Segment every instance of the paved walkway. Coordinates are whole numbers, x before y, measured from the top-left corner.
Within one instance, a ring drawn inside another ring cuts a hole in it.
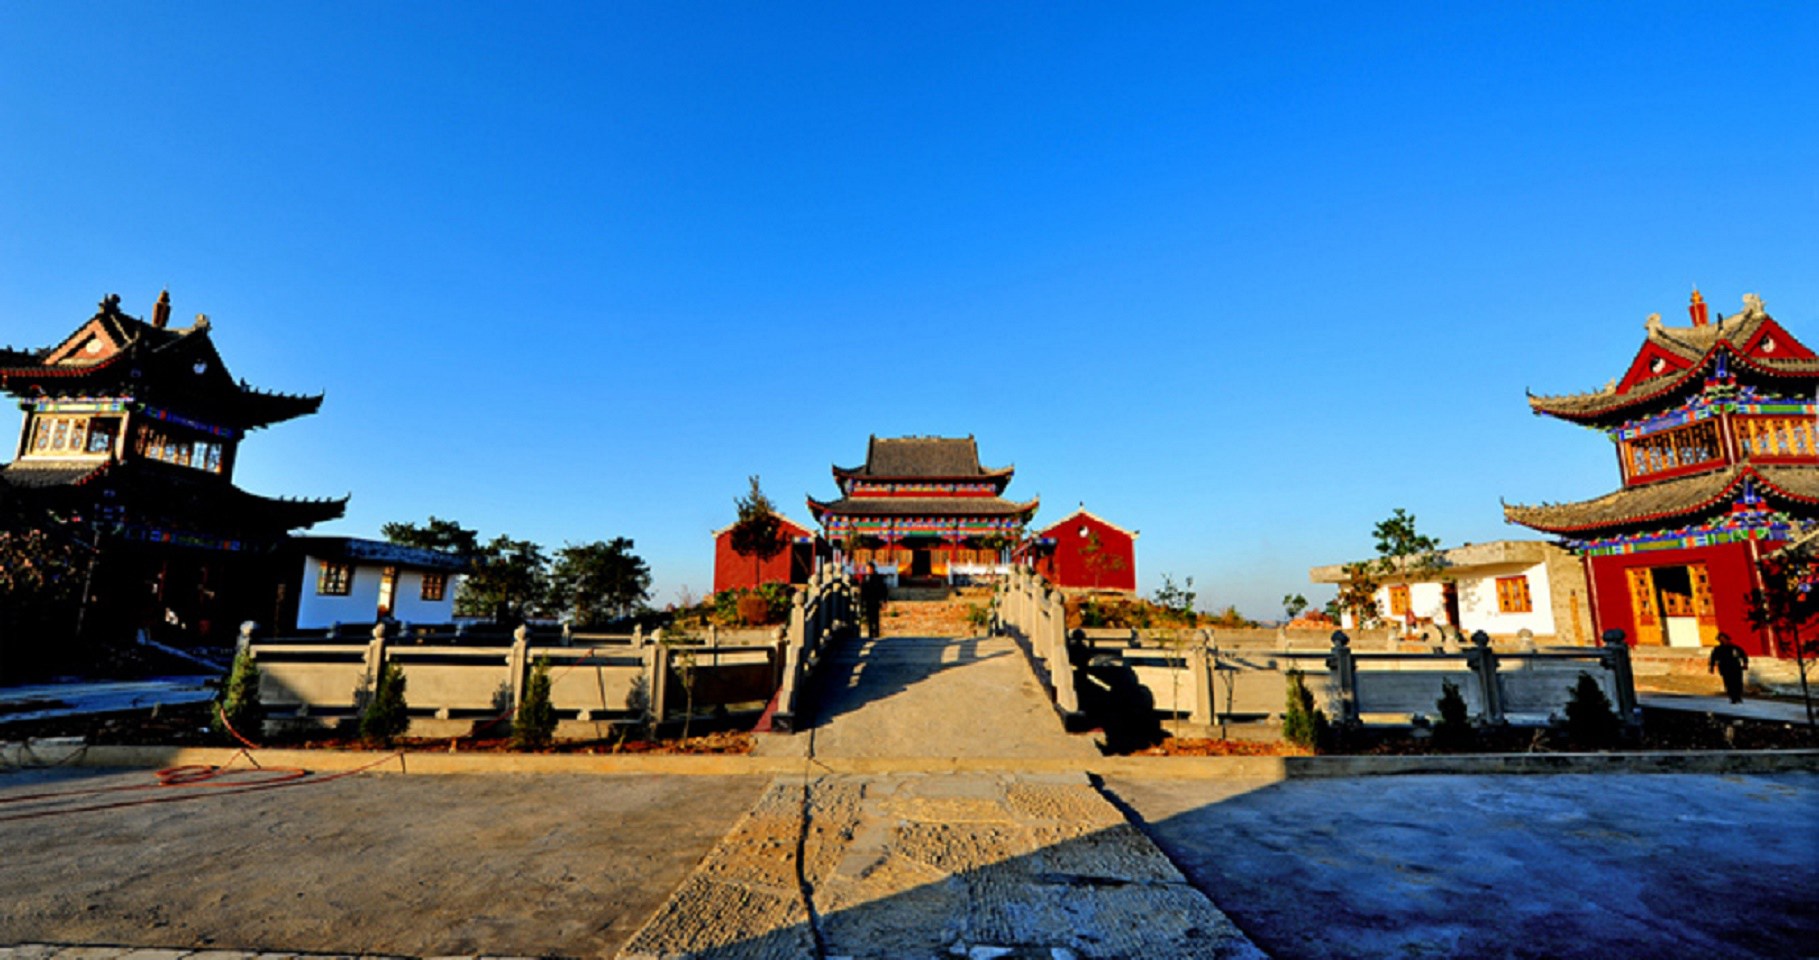
[[[1261,958],[1261,952],[1080,774],[999,773],[832,775],[815,764],[821,758],[999,757],[1012,770],[1018,760],[1089,759],[1099,754],[1088,738],[1067,734],[1019,648],[1007,639],[890,638],[860,643],[836,654],[818,679],[816,721],[807,733],[764,741],[766,752],[803,757],[803,776],[776,779],[762,799],[619,955],[622,960],[788,960],[815,956],[902,960],[963,957],[1120,958]]]
[[[1720,717],[1803,724],[1807,721],[1805,706],[1800,703],[1745,697],[1742,703],[1733,704],[1725,696],[1707,696],[1661,692],[1638,692],[1638,703],[1644,707],[1715,715]]]
[[[219,678],[212,676],[179,676],[130,681],[90,681],[10,687],[0,687],[0,724],[87,714],[121,712],[158,706],[202,702],[213,700],[217,693],[208,685]]]
[[[1009,638],[890,638],[856,642],[833,652],[811,689],[816,721],[806,735],[763,738],[756,752],[770,756],[806,756],[811,748],[816,756],[836,758],[954,757],[1020,759],[1090,759],[1100,755],[1089,737],[1068,735],[1019,647]]]

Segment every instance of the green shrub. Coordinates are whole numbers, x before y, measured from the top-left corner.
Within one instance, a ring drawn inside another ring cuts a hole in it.
[[[1300,670],[1291,669],[1286,673],[1287,689],[1286,709],[1283,722],[1283,738],[1291,743],[1317,752],[1327,733],[1327,720],[1323,712],[1315,706],[1314,696],[1306,684],[1304,676]]]
[[[1466,704],[1459,687],[1448,680],[1443,680],[1443,694],[1436,702],[1439,718],[1434,728],[1434,744],[1445,749],[1456,749],[1470,747],[1476,734],[1470,723]]]
[[[976,630],[984,630],[990,625],[991,617],[989,605],[972,605],[967,608],[967,623]]]
[[[1570,698],[1565,708],[1568,737],[1577,745],[1594,749],[1608,748],[1617,744],[1621,731],[1621,722],[1608,698],[1594,677],[1581,671],[1577,682],[1570,690]]]
[[[406,680],[402,670],[396,663],[386,663],[382,668],[360,719],[359,736],[370,744],[387,745],[407,730],[410,722],[405,697]]]
[[[249,740],[257,740],[262,736],[265,713],[259,694],[260,675],[250,650],[244,647],[237,652],[225,684],[219,706],[220,714],[230,730]],[[224,739],[232,740],[232,732],[223,730]]]
[[[526,684],[513,721],[511,738],[514,748],[522,750],[534,750],[547,746],[551,741],[557,725],[557,719],[551,699],[551,682],[548,659],[539,657],[535,661]]]

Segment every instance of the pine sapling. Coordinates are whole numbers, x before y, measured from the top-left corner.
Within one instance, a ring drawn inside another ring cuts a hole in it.
[[[1459,687],[1449,680],[1443,680],[1442,696],[1436,701],[1439,719],[1434,728],[1433,741],[1436,746],[1445,749],[1458,749],[1470,746],[1475,735],[1469,720],[1468,709]]]
[[[1327,723],[1324,713],[1315,706],[1314,696],[1306,684],[1304,676],[1300,670],[1292,669],[1286,672],[1287,698],[1283,724],[1283,737],[1289,742],[1316,752],[1325,738]]]
[[[519,750],[531,750],[543,748],[551,742],[557,725],[557,719],[552,701],[551,682],[548,659],[540,657],[535,660],[514,718],[512,729],[512,745]]]
[[[360,737],[369,743],[387,746],[408,729],[410,721],[405,696],[406,679],[401,668],[396,663],[386,663],[381,668],[368,702],[362,714],[359,726]]]
[[[249,740],[255,740],[262,736],[265,713],[260,697],[260,674],[250,649],[244,646],[236,653],[218,705],[219,714],[228,730],[222,732],[231,739],[235,733]]]
[[[1601,686],[1589,673],[1581,672],[1577,682],[1570,690],[1570,697],[1565,709],[1568,736],[1576,745],[1595,749],[1603,749],[1616,745],[1622,726],[1611,703]]]

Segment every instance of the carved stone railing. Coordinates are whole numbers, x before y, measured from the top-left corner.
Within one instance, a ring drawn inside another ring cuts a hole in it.
[[[1012,637],[1026,653],[1036,674],[1069,729],[1077,729],[1082,719],[1069,649],[1064,598],[1044,578],[1025,567],[1015,566],[1000,582],[993,598],[992,621],[993,633]]]
[[[781,630],[779,645],[781,673],[774,702],[760,728],[781,733],[796,732],[801,726],[807,686],[835,642],[856,632],[858,620],[858,591],[852,579],[844,571],[828,566],[818,571],[806,585],[798,587],[792,599],[788,625]]]

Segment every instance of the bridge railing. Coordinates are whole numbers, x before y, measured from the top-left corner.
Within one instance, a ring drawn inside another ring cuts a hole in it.
[[[858,621],[858,591],[852,578],[842,570],[824,566],[806,585],[799,586],[792,598],[789,619],[780,642],[781,674],[772,706],[760,728],[782,733],[794,732],[801,727],[807,684],[823,663],[826,655],[835,642],[856,632]]]
[[[1065,723],[1071,730],[1077,726],[1081,716],[1069,646],[1064,597],[1043,578],[1025,566],[1013,566],[1001,580],[993,599],[992,624],[994,633],[1009,636],[1019,642]]]

